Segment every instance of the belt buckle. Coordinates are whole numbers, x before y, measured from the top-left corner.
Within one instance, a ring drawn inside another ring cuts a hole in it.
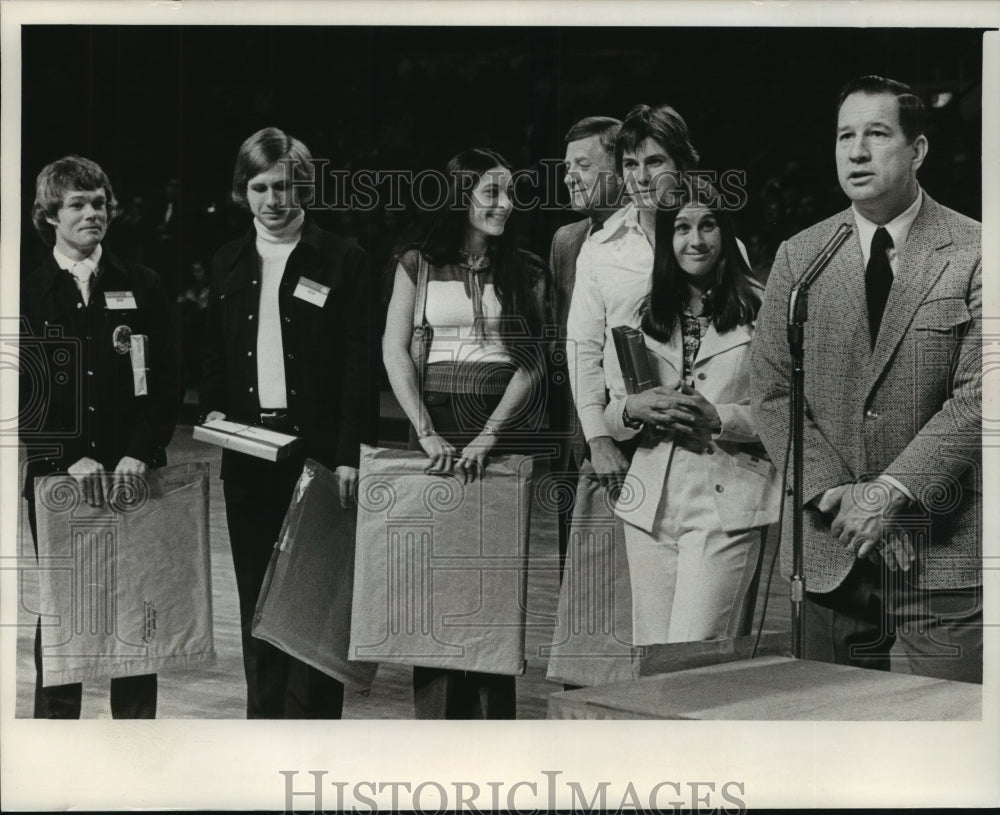
[[[277,425],[285,421],[287,417],[287,413],[284,411],[260,411],[260,418],[261,424],[265,426]]]

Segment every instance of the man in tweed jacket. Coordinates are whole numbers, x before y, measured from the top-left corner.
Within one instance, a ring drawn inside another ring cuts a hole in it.
[[[784,462],[789,430],[790,363],[785,328],[789,289],[842,223],[854,230],[811,289],[805,339],[804,537],[806,585],[805,657],[812,659],[889,670],[889,650],[898,639],[913,673],[971,682],[982,682],[981,508],[981,224],[937,204],[919,186],[915,176],[928,151],[922,102],[907,85],[876,77],[863,77],[849,83],[839,98],[836,150],[838,177],[853,207],[794,236],[779,248],[757,327],[752,356],[753,400],[760,436],[779,467]],[[786,501],[782,549],[786,568],[791,556],[791,506]]]

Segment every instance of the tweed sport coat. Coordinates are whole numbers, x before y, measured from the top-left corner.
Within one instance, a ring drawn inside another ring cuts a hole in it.
[[[830,592],[845,579],[854,561],[828,530],[833,517],[823,517],[809,504],[831,487],[890,474],[909,490],[917,501],[893,524],[913,532],[918,561],[907,579],[921,589],[961,588],[980,584],[982,551],[981,398],[982,316],[981,225],[933,201],[926,193],[901,255],[875,348],[870,348],[865,291],[865,267],[856,228],[811,289],[805,339],[805,402],[804,541],[807,590],[820,593]],[[842,223],[856,226],[851,208],[792,237],[778,249],[752,347],[752,403],[759,435],[779,467],[783,466],[789,429],[790,362],[786,336],[787,300],[794,279],[798,277]],[[783,561],[786,571],[791,559],[791,505],[787,501],[783,529]]]

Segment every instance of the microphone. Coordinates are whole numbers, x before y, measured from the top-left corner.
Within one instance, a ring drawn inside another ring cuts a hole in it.
[[[806,293],[814,281],[827,267],[840,247],[853,231],[853,227],[847,224],[841,224],[824,247],[801,276],[790,293],[788,319],[789,323],[802,322],[804,317],[798,313],[799,295]]]
[[[841,224],[826,245],[801,276],[789,294],[787,335],[792,365],[790,381],[790,437],[792,472],[792,488],[790,492],[793,510],[792,527],[793,572],[790,583],[790,595],[792,610],[792,651],[795,658],[802,658],[805,651],[805,635],[804,631],[806,584],[804,560],[803,510],[805,381],[804,356],[804,329],[808,316],[808,288],[828,265],[840,247],[854,229],[849,224]]]

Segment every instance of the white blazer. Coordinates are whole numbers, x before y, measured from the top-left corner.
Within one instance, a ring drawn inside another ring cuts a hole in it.
[[[752,326],[741,326],[720,335],[711,324],[702,340],[693,369],[693,378],[696,389],[717,408],[723,429],[700,454],[678,447],[679,452],[696,457],[695,472],[704,473],[705,487],[715,496],[721,527],[726,532],[765,526],[777,521],[780,503],[780,478],[760,445],[750,410],[750,383],[749,366]],[[658,443],[643,442],[634,455],[616,511],[623,520],[652,534],[657,511],[673,458],[675,447],[672,434],[666,433]],[[645,335],[646,348],[653,371],[662,386],[670,388],[683,376],[682,332],[678,324],[668,342],[661,342]],[[626,393],[611,393],[604,418],[612,437],[620,441],[631,438],[638,432],[623,426],[622,413]]]

